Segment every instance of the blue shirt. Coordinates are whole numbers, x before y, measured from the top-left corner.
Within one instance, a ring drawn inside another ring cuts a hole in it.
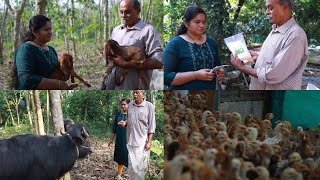
[[[181,85],[175,86],[170,86],[177,73],[180,72],[196,71],[202,69],[212,69],[213,67],[221,65],[218,55],[217,45],[213,39],[207,37],[206,42],[201,45],[196,44],[188,42],[179,36],[175,36],[167,45],[164,50],[164,84],[170,88],[168,89],[177,90],[215,90],[216,78],[211,81],[194,80]]]
[[[18,85],[17,89],[19,90],[36,89],[43,77],[47,77],[51,74],[54,69],[58,64],[58,57],[56,51],[52,47],[48,46],[49,50],[45,50],[33,45],[28,43],[23,43],[17,50],[15,58],[16,58],[16,62],[18,78]]]

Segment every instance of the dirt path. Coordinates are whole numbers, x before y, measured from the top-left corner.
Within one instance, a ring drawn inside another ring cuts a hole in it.
[[[110,180],[117,179],[117,163],[113,161],[114,144],[109,147],[106,141],[100,140],[94,137],[91,137],[90,140],[91,143],[94,148],[94,153],[93,153],[85,159],[77,160],[73,168],[70,172],[71,178],[73,180]],[[146,180],[158,180],[163,179],[163,168],[160,169],[154,164],[159,163],[154,160],[153,161],[151,156],[148,167],[146,171]],[[128,170],[126,167],[124,167],[122,177],[123,180],[129,180]]]
[[[116,179],[116,175],[117,163],[113,161],[113,150],[114,146],[109,147],[106,142],[99,140],[94,139],[90,140],[93,147],[94,145],[95,152],[85,159],[76,161],[75,165],[70,173],[72,179],[75,180],[109,180]],[[122,177],[124,179],[128,179],[127,168],[124,167],[124,171]]]
[[[10,89],[8,84],[11,79],[10,74],[11,76],[11,72],[9,67],[12,67],[10,66],[12,65],[7,62],[2,63],[4,64],[0,64],[0,70],[1,68],[0,75],[0,90],[4,89],[7,90],[5,89]]]

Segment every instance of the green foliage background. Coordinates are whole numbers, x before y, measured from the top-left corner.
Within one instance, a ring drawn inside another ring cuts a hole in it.
[[[64,35],[67,35],[68,40],[70,43],[69,48],[71,48],[71,40],[74,39],[77,43],[77,50],[80,55],[86,57],[95,55],[96,49],[103,49],[103,28],[104,26],[102,10],[102,4],[97,3],[103,1],[87,0],[73,0],[74,4],[74,10],[72,10],[71,1],[61,0],[48,0],[46,7],[46,16],[50,18],[53,23],[53,27],[54,35],[52,41],[48,44],[55,48],[58,52],[62,51],[66,51],[65,39]],[[163,42],[163,15],[164,11],[163,6],[163,0],[142,0],[140,2],[142,6],[142,10],[140,16],[145,22],[154,26],[160,37],[161,42]],[[13,42],[13,31],[14,19],[12,15],[8,13],[3,30],[3,35],[2,35],[5,53],[5,59],[9,58],[9,59],[13,58],[14,53],[12,52]],[[108,1],[108,32],[109,37],[113,29],[121,23],[120,16],[118,10],[120,0],[114,0],[112,1]],[[21,38],[28,31],[29,21],[31,17],[35,15],[36,11],[36,1],[28,1],[22,14],[21,23]],[[4,1],[0,1],[0,19],[2,20],[5,15],[5,8]],[[15,11],[22,1],[16,0],[14,1],[10,1],[10,4]],[[71,27],[70,22],[73,16],[75,26]]]
[[[108,138],[112,128],[112,123],[115,117],[115,113],[119,111],[119,103],[122,98],[128,98],[132,100],[133,98],[131,91],[93,91],[95,90],[89,91],[80,90],[76,91],[62,91],[62,108],[64,119],[71,119],[78,123],[82,123],[89,127],[90,130],[93,134],[103,138]],[[2,127],[5,134],[7,130],[18,129],[21,127],[27,126],[29,130],[24,133],[31,133],[28,117],[25,99],[24,96],[29,91],[0,91],[0,102],[2,103],[0,107],[1,114],[0,119],[2,121],[6,120],[6,126]],[[156,112],[156,120],[157,126],[155,136],[155,138],[162,142],[163,138],[163,116],[164,112],[163,107],[163,91],[149,91],[147,94],[152,96],[152,102],[154,103]],[[44,122],[46,119],[46,99],[47,91],[41,91],[40,96],[41,105],[43,110]],[[17,114],[14,105],[14,99],[20,99],[19,108],[20,126],[17,126]],[[11,110],[14,123],[12,122],[10,114],[10,108]],[[8,102],[7,104],[4,98],[7,98]],[[52,128],[52,122],[48,125]],[[8,134],[9,137],[15,134]],[[17,134],[21,133],[17,130]]]

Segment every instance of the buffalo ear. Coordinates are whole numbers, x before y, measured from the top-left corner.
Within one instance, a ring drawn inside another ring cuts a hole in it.
[[[74,137],[72,138],[74,143],[77,145],[82,145],[83,143],[83,139],[79,137]]]

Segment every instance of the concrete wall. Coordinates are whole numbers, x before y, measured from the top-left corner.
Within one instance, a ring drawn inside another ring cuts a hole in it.
[[[218,107],[219,111],[224,112],[231,112],[235,111],[240,113],[242,116],[242,118],[244,118],[249,114],[251,114],[257,117],[264,117],[263,111],[264,107],[264,101],[243,101],[241,102],[224,102],[220,103]]]

